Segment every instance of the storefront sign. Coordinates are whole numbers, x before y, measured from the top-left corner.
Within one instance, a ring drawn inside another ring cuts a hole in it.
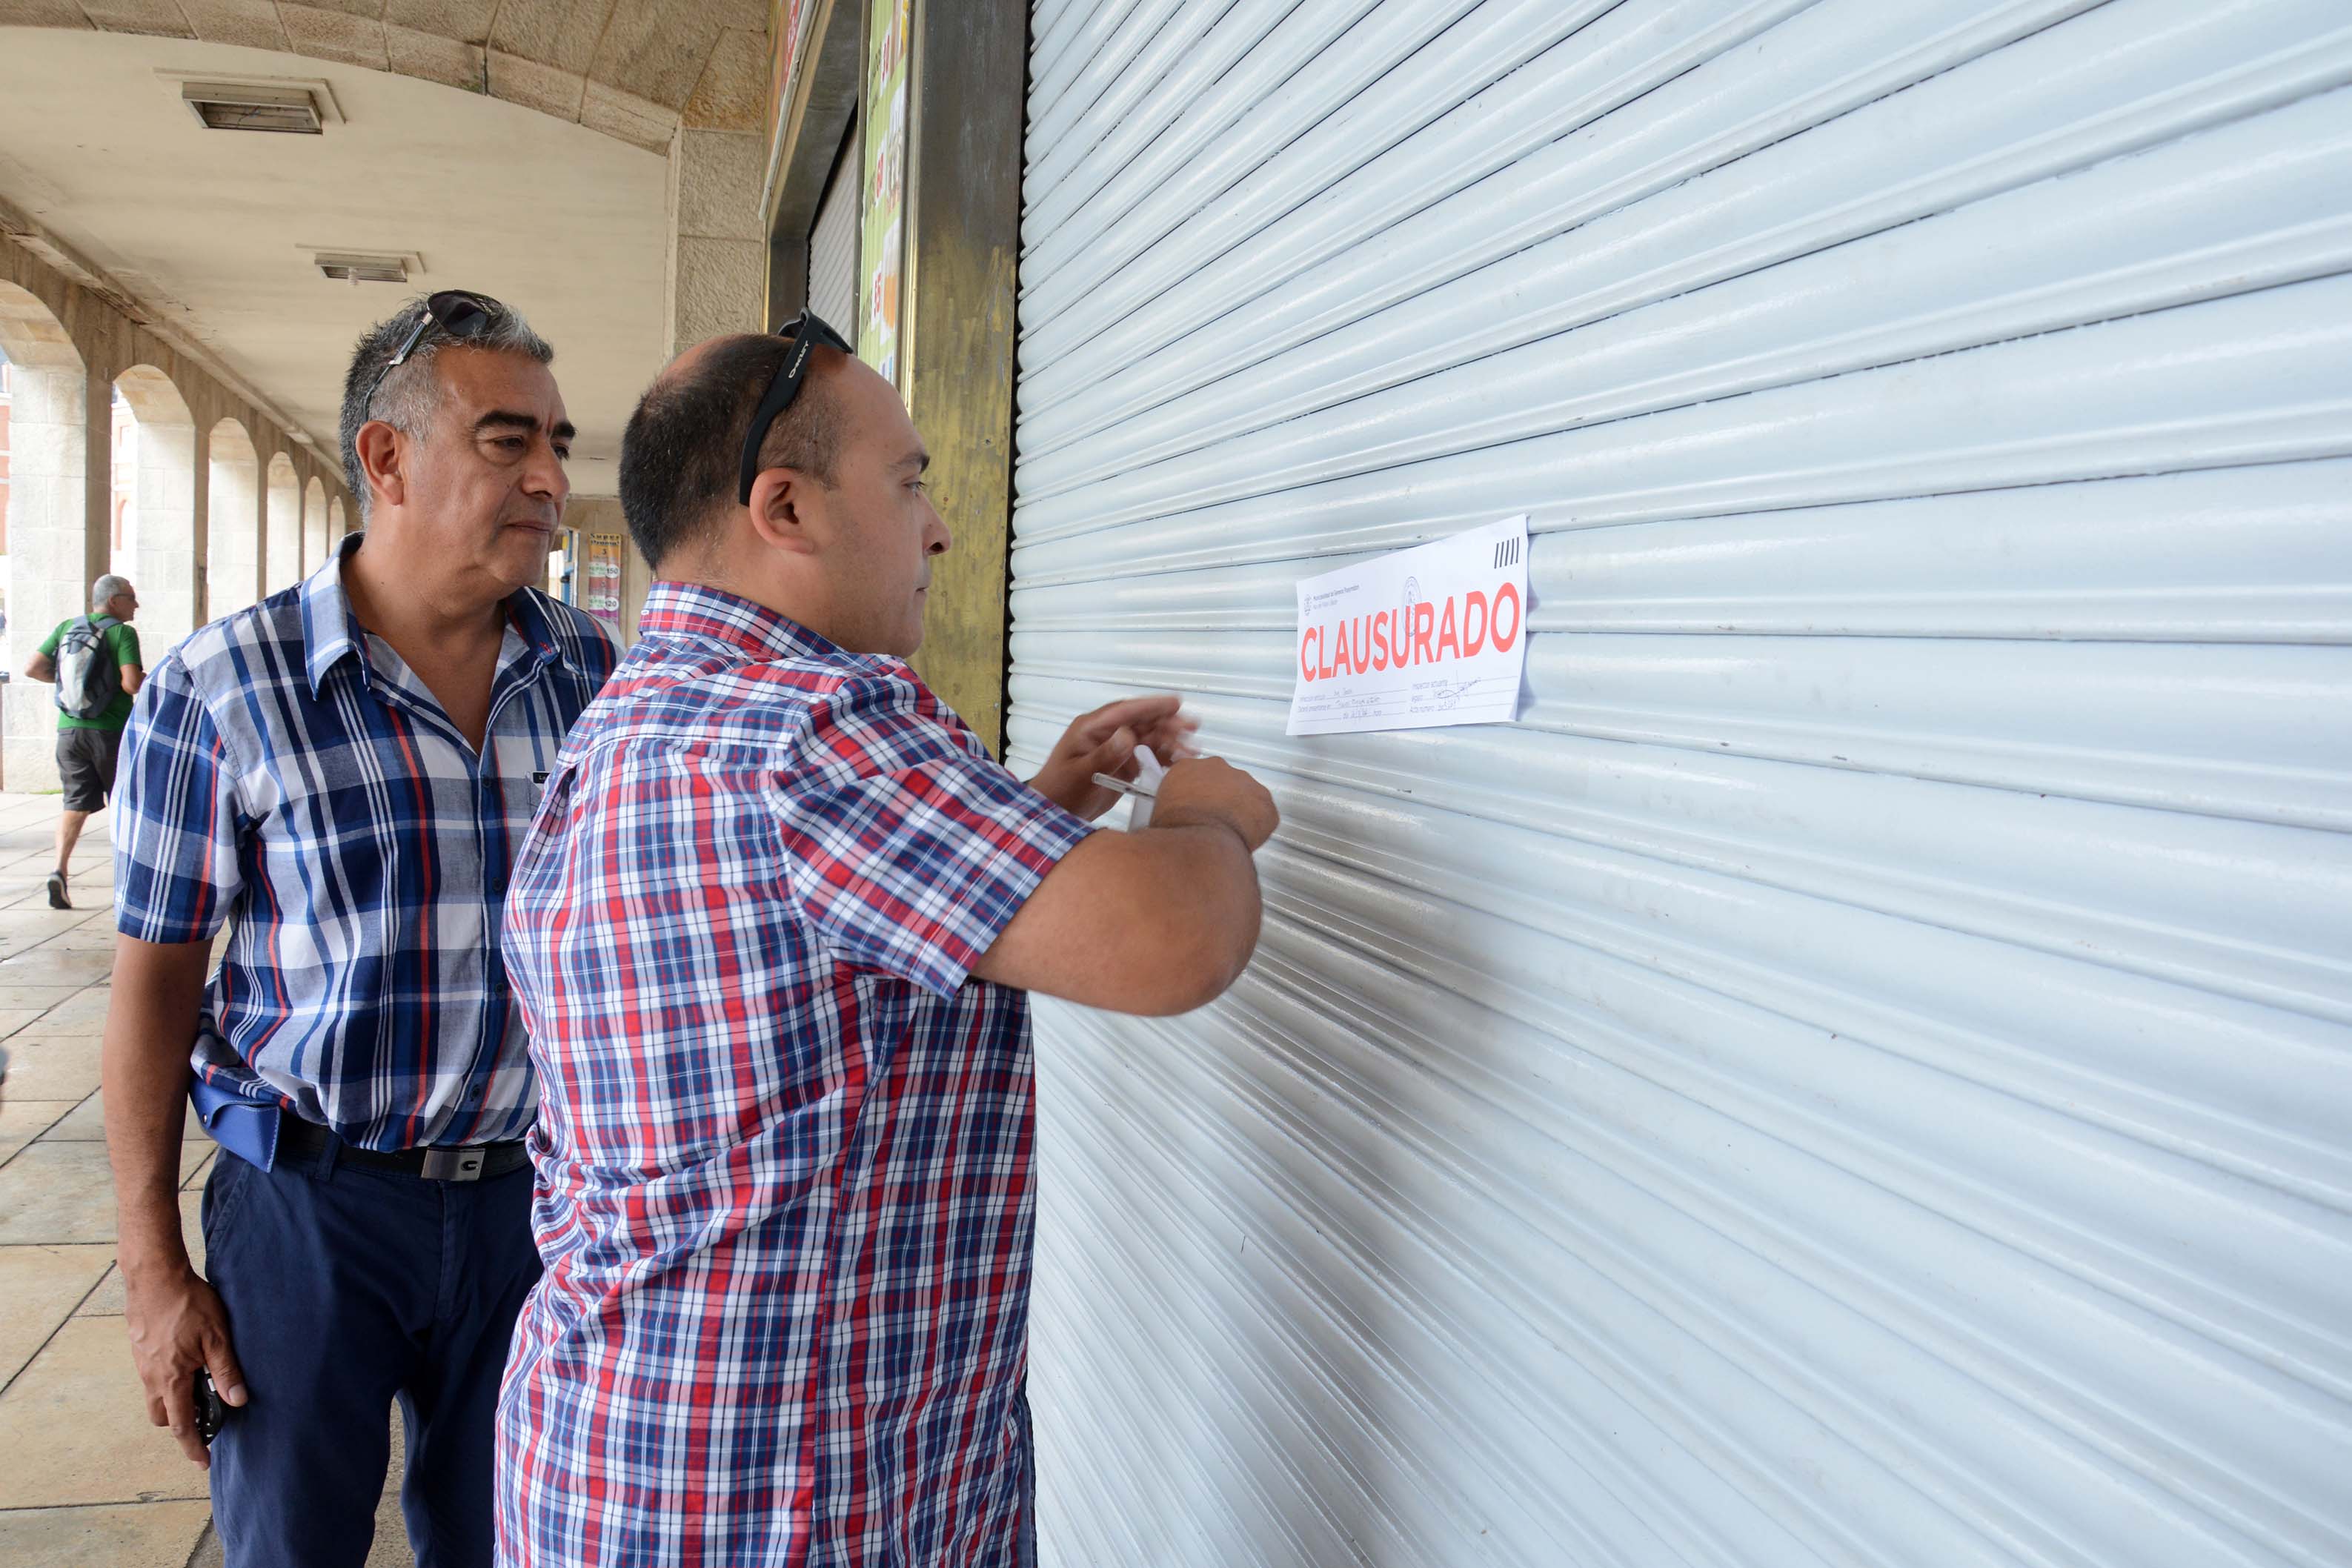
[[[580,561],[574,568],[578,607],[605,625],[618,641],[621,632],[623,552],[625,542],[618,535],[594,534],[584,537]]]
[[[867,110],[862,210],[859,328],[856,333],[859,355],[893,383],[898,382],[898,354],[904,248],[903,215],[908,148],[908,62],[911,0],[872,0],[865,102]]]
[[[1299,582],[1295,687],[1287,728],[1291,736],[1510,721],[1517,714],[1526,650],[1528,519],[1522,516]]]
[[[804,0],[772,0],[770,8],[770,37],[772,43],[772,76],[767,124],[772,143],[780,133],[801,45],[801,30],[805,8]]]

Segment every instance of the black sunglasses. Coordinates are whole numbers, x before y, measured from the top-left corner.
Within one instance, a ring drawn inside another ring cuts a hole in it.
[[[802,386],[814,346],[821,342],[846,353],[856,353],[853,345],[805,307],[794,322],[778,330],[777,335],[793,339],[793,349],[775,373],[753,416],[740,457],[740,467],[739,504],[750,505],[754,482],[761,469],[760,452],[772,422],[793,403]]]
[[[383,380],[411,355],[429,327],[437,324],[449,338],[462,342],[483,335],[506,308],[489,296],[461,290],[445,290],[427,297],[425,312],[371,384],[362,410],[372,409],[373,401]]]

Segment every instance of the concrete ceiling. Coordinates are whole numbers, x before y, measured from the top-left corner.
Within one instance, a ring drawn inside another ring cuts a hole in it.
[[[291,0],[0,0],[0,26],[58,27],[193,39],[277,51],[400,74],[514,102],[653,151],[664,151],[679,125],[757,131],[764,121],[770,70],[767,0],[320,0],[316,5]]]
[[[0,27],[0,191],[161,319],[195,339],[332,452],[342,371],[353,339],[411,292],[396,286],[329,283],[310,262],[309,248],[417,254],[425,265],[416,288],[478,288],[519,308],[557,348],[556,374],[581,435],[571,472],[581,494],[611,494],[622,422],[663,357],[667,163],[663,157],[528,107],[406,77],[220,44],[118,33]],[[206,131],[157,71],[326,79],[342,120],[318,137]]]

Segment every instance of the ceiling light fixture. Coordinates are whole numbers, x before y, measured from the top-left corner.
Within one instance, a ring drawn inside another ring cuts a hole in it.
[[[314,135],[322,133],[324,120],[311,93],[302,88],[250,84],[190,81],[182,83],[182,98],[198,120],[207,129]]]
[[[325,79],[264,76],[245,77],[160,68],[153,73],[161,84],[207,129],[310,135],[322,134],[324,127],[343,122],[331,86]]]
[[[327,279],[356,285],[362,283],[404,284],[424,271],[420,258],[413,253],[373,253],[329,251],[305,247],[317,268]]]

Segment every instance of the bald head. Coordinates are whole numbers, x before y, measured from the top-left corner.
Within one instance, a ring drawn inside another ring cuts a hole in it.
[[[818,349],[794,400],[773,420],[758,453],[747,500],[740,479],[742,447],[767,388],[798,346],[782,338],[746,336],[706,342],[678,357],[645,395],[625,434],[619,486],[632,534],[662,579],[697,584],[751,601],[851,652],[909,658],[920,645],[933,559],[951,547],[951,533],[929,494],[929,453],[894,385],[872,368],[838,350]]]
[[[628,526],[640,552],[657,569],[677,552],[711,539],[728,510],[736,506],[740,453],[760,400],[793,346],[789,339],[774,335],[742,334],[709,339],[685,351],[661,372],[641,399],[625,429],[618,487]],[[835,486],[845,432],[842,379],[866,368],[833,349],[817,348],[796,398],[771,426],[761,449],[760,468],[792,469],[828,488]]]
[[[728,347],[740,351],[750,344],[768,341],[772,334],[722,334],[697,342],[680,353],[656,374],[651,387],[657,388],[681,375],[690,375],[718,350]]]

